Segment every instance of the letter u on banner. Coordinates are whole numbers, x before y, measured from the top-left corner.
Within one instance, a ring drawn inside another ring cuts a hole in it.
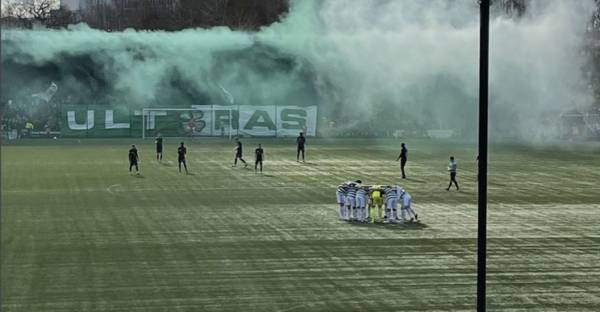
[[[76,122],[76,112],[74,111],[68,111],[67,113],[68,125],[69,129],[74,130],[86,130],[94,128],[94,119],[95,115],[93,110],[87,110],[87,119],[85,123],[81,124]]]

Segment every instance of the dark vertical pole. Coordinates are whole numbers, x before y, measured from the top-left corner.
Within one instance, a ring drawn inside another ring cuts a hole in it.
[[[489,50],[489,18],[490,0],[480,0],[480,60],[479,91],[479,129],[478,182],[478,223],[477,258],[477,311],[482,312],[486,311],[486,234],[487,212],[487,166],[488,134],[488,72]]]

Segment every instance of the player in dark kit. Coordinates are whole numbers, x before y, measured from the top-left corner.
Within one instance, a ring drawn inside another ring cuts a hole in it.
[[[156,157],[157,161],[162,161],[163,143],[163,139],[161,135],[160,134],[155,138],[156,150]]]
[[[305,146],[306,138],[303,134],[303,132],[300,132],[298,137],[297,138],[296,143],[297,141],[297,160],[299,163],[300,152],[302,155],[302,160],[304,163],[305,157]]]
[[[133,166],[135,166],[136,172],[138,175],[139,173],[138,161],[139,159],[137,149],[135,145],[132,145],[131,149],[129,150],[129,154],[128,154],[130,166],[129,167],[129,171],[131,174]]]
[[[183,164],[186,173],[187,175],[188,171],[186,163],[186,159],[187,149],[184,145],[184,142],[181,142],[179,147],[178,148],[177,153],[178,151],[178,164],[179,172],[181,172],[181,165]]]
[[[232,167],[234,167],[237,165],[237,161],[238,159],[242,162],[244,163],[244,167],[247,167],[248,163],[247,165],[246,161],[242,158],[243,152],[241,140],[240,142],[238,138],[236,138],[236,146],[234,149],[235,154],[234,163]]]
[[[262,174],[264,155],[264,151],[260,144],[258,144],[258,148],[256,148],[255,153],[255,172],[257,171],[257,167],[260,167],[260,171]]]
[[[400,164],[402,176],[403,179],[406,179],[405,170],[404,170],[407,160],[407,150],[405,146],[405,143],[401,143],[401,152],[397,159],[397,162],[399,159],[401,163]]]

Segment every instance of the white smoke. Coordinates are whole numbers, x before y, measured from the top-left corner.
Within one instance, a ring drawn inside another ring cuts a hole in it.
[[[286,20],[264,31],[261,38],[280,48],[308,58],[323,75],[333,84],[346,111],[361,116],[385,113],[373,119],[384,119],[394,115],[393,109],[402,112],[396,117],[399,128],[410,124],[404,119],[412,120],[424,127],[453,129],[466,136],[474,136],[476,126],[478,90],[479,8],[475,1],[433,1],[327,0],[322,2],[296,1],[291,14]],[[497,14],[491,17],[490,94],[491,135],[496,137],[511,136],[529,140],[552,136],[557,129],[559,112],[590,103],[591,97],[582,78],[581,67],[586,63],[582,50],[586,27],[594,8],[594,1],[542,0],[530,2],[526,15],[519,19]]]

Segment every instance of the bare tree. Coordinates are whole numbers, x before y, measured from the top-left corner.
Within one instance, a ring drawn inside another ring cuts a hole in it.
[[[529,0],[492,0],[492,5],[499,7],[504,14],[511,16],[521,17],[526,11],[529,4]]]
[[[46,26],[51,27],[59,28],[60,27],[65,27],[76,22],[77,22],[77,18],[75,14],[71,10],[64,6],[61,6],[60,8],[51,12],[50,16],[46,22]]]
[[[50,18],[51,13],[56,7],[56,1],[50,0],[14,0],[9,2],[5,2],[3,5],[4,14],[8,15],[13,16],[19,19],[28,19],[39,22],[44,23]]]
[[[21,2],[17,1],[13,1],[11,2],[7,1],[3,1],[2,4],[2,16],[5,17],[11,17],[16,18],[20,20],[28,18],[27,17],[27,16],[25,8]]]
[[[286,13],[289,7],[289,1],[285,0],[230,0],[225,21],[225,25],[237,29],[246,29],[255,30],[263,26],[272,24],[274,22],[278,21],[284,13]]]
[[[596,32],[600,32],[600,0],[595,0],[596,5],[596,9],[593,14],[588,27],[589,31]]]
[[[595,98],[595,106],[600,110],[600,0],[595,0],[596,8],[588,25],[588,40],[587,45],[584,51],[588,58],[588,63],[583,69],[584,75],[586,75],[589,81],[590,86]]]
[[[10,21],[13,25],[15,20],[29,25],[33,22],[39,22],[52,27],[60,27],[72,22],[81,21],[87,23],[90,27],[113,31],[119,31],[127,28],[171,31],[199,27],[229,26],[233,29],[243,29],[254,30],[277,21],[289,8],[289,0],[109,0],[87,0],[85,8],[80,12],[74,13],[66,8],[56,8],[57,0],[3,0],[3,14],[11,17]]]
[[[9,0],[3,0],[0,2],[1,4],[1,8],[0,13],[1,17],[15,16],[14,15],[14,7],[13,3],[8,1]]]
[[[51,0],[26,0],[26,9],[29,15],[31,15],[34,20],[39,21],[43,23],[47,21],[50,18],[51,12],[55,6],[55,2]]]
[[[229,0],[207,0],[203,1],[191,0],[181,0],[179,14],[181,21],[185,26],[183,27],[207,27],[224,24]]]
[[[195,0],[180,0],[180,12],[179,17],[185,26],[183,27],[201,27],[228,26],[235,29],[256,29],[262,26],[270,24],[278,20],[279,16],[288,10],[289,5],[288,0],[205,0],[201,1]]]

